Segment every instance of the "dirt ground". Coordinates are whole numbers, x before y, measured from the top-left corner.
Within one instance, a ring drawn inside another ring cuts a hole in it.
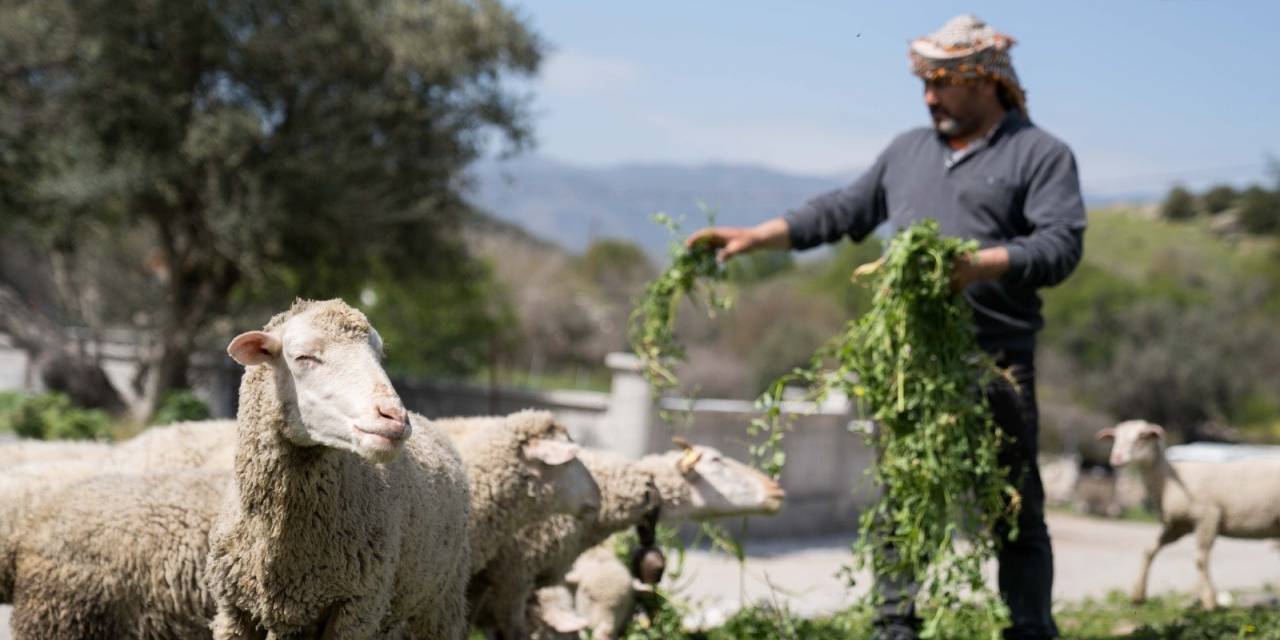
[[[707,624],[727,616],[744,603],[775,600],[806,616],[842,609],[870,584],[866,576],[857,576],[858,587],[851,591],[837,573],[850,556],[846,537],[749,543],[747,568],[741,571],[736,561],[720,553],[691,551],[683,577],[678,582],[684,595],[701,604]],[[1135,577],[1142,549],[1156,538],[1158,526],[1150,523],[1120,522],[1053,513],[1048,517],[1055,550],[1055,599],[1063,602],[1102,596],[1114,589],[1129,590]],[[1272,542],[1221,539],[1216,544],[1211,557],[1211,573],[1220,591],[1257,589],[1269,584],[1280,584],[1280,553]],[[1189,536],[1162,551],[1151,570],[1151,594],[1172,591],[1192,592],[1196,584],[1193,542]],[[8,620],[10,607],[0,607],[0,640],[9,640]]]

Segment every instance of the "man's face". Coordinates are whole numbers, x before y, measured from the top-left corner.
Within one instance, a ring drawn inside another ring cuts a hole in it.
[[[994,98],[994,85],[989,81],[954,83],[947,80],[927,80],[924,85],[924,98],[936,130],[943,135],[949,137],[964,137],[976,133],[984,120],[990,99]]]

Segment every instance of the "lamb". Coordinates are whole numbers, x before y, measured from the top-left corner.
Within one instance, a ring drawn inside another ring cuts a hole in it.
[[[479,572],[521,528],[553,514],[587,515],[600,508],[600,492],[587,467],[578,458],[581,447],[571,442],[566,429],[556,421],[550,412],[527,410],[503,417],[457,418],[435,420],[435,424],[452,438],[466,466],[471,489],[471,514],[469,533],[473,574]]]
[[[60,640],[107,638],[147,640],[210,638],[209,622],[214,614],[214,601],[200,580],[208,548],[208,532],[218,513],[230,477],[229,473],[195,469],[157,472],[102,474],[56,491],[26,518],[24,535],[15,543],[12,627],[16,638]]]
[[[469,512],[468,484],[462,461],[447,436],[428,422],[411,423],[380,362],[381,339],[363,314],[339,301],[297,301],[290,310],[274,317],[263,330],[238,335],[227,347],[231,357],[248,368],[241,385],[233,482],[212,531],[204,578],[217,606],[212,628],[216,639],[299,636],[353,639],[393,636],[448,640],[463,639],[467,632],[465,592],[470,566],[467,532]]]
[[[777,482],[709,447],[682,445],[682,449],[631,461],[610,452],[585,450],[581,456],[603,492],[601,509],[594,518],[577,519],[570,516],[553,516],[522,531],[517,541],[506,545],[481,573],[473,577],[471,604],[475,625],[508,640],[528,637],[527,605],[536,587],[558,584],[579,555],[619,531],[641,523],[647,515],[657,512],[663,520],[674,521],[777,512],[785,496]]]
[[[1163,526],[1156,543],[1145,551],[1138,579],[1131,594],[1134,602],[1145,601],[1149,568],[1159,549],[1190,533],[1195,533],[1198,550],[1196,565],[1200,580],[1200,601],[1206,609],[1213,609],[1218,601],[1209,574],[1209,553],[1216,536],[1257,539],[1280,538],[1280,459],[1262,457],[1226,462],[1169,462],[1163,450],[1165,432],[1160,426],[1135,419],[1098,432],[1097,438],[1114,440],[1110,463],[1117,468],[1132,463],[1138,467],[1151,500],[1156,506]]]
[[[607,542],[592,548],[580,555],[569,572],[565,575],[564,582],[573,594],[573,609],[585,620],[594,640],[614,640],[621,637],[634,612],[637,593],[653,591],[653,587],[632,577],[631,573],[614,552]],[[542,591],[558,587],[545,587],[538,592],[539,602],[547,600]]]

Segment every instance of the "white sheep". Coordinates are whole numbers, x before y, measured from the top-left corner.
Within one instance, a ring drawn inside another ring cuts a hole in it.
[[[565,585],[573,592],[573,610],[587,622],[587,628],[592,630],[592,640],[615,640],[622,635],[634,612],[637,593],[652,591],[653,587],[633,578],[630,571],[616,555],[611,545],[607,542],[590,549],[578,557],[564,579]],[[540,592],[557,587],[545,587],[539,590],[539,602],[546,599]]]
[[[449,438],[429,423],[411,423],[380,362],[381,340],[362,313],[335,299],[323,302],[297,301],[290,310],[273,318],[263,330],[240,334],[227,347],[233,359],[249,367],[241,384],[233,483],[211,535],[205,580],[216,601],[215,639],[308,636],[353,639],[409,634],[414,638],[452,640],[466,637],[466,591],[470,562],[467,538],[469,499],[465,469]]]
[[[71,484],[110,471],[142,472],[169,469],[193,469],[230,470],[234,439],[234,420],[183,423],[150,429],[132,439],[114,446],[77,450],[81,455],[66,459],[45,459],[9,467],[0,474],[0,603],[12,603],[13,551],[19,539],[28,534],[23,523],[28,513],[46,503],[50,496]]]
[[[1280,537],[1280,459],[1261,457],[1222,462],[1169,461],[1164,454],[1164,431],[1160,426],[1135,419],[1098,432],[1098,439],[1114,439],[1110,463],[1117,468],[1131,463],[1138,467],[1150,499],[1157,509],[1163,526],[1156,543],[1145,551],[1138,579],[1131,593],[1135,602],[1145,601],[1149,569],[1158,550],[1190,533],[1195,533],[1198,552],[1196,564],[1200,580],[1200,601],[1207,610],[1216,607],[1216,594],[1209,575],[1209,554],[1216,536],[1257,539]]]
[[[20,465],[49,461],[58,461],[100,457],[110,452],[112,448],[109,443],[98,441],[75,441],[53,440],[18,439],[0,444],[0,469],[6,469]]]
[[[602,490],[601,510],[591,519],[557,515],[523,530],[517,540],[505,546],[481,573],[473,577],[471,592],[472,617],[476,625],[503,638],[523,638],[528,636],[527,606],[537,587],[559,584],[579,555],[617,532],[636,525],[655,510],[664,522],[776,512],[781,506],[785,493],[773,479],[708,447],[688,446],[679,450],[647,456],[635,462],[609,452],[585,450],[581,456]]]
[[[217,516],[229,479],[229,473],[198,470],[121,473],[94,476],[58,490],[24,521],[24,533],[13,547],[13,612],[11,622],[15,637],[60,640],[99,638],[150,640],[181,640],[212,637],[208,625],[214,614],[214,600],[202,583],[202,572],[208,550],[208,531]]]
[[[433,423],[451,437],[466,466],[471,491],[471,514],[468,536],[470,543],[473,574],[483,568],[509,539],[526,526],[554,514],[584,515],[600,508],[600,492],[590,472],[578,457],[581,448],[570,440],[567,430],[555,420],[551,412],[528,410],[506,416],[437,419]]]

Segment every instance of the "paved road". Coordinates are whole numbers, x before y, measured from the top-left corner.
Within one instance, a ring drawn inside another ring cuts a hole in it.
[[[701,605],[710,623],[747,603],[775,598],[803,616],[835,611],[849,604],[860,592],[848,590],[836,573],[849,557],[847,539],[827,538],[748,544],[748,563],[743,571],[731,557],[711,552],[690,552],[684,577],[679,582],[685,595]],[[1058,601],[1074,601],[1089,597],[1100,597],[1115,589],[1128,590],[1136,574],[1141,550],[1156,538],[1157,524],[1110,521],[1050,513],[1049,523],[1055,546],[1055,594]],[[1270,584],[1280,585],[1280,553],[1270,542],[1220,539],[1213,550],[1211,570],[1219,590],[1254,589]],[[1174,591],[1192,592],[1196,584],[1193,542],[1189,536],[1162,551],[1151,571],[1151,594]],[[0,607],[0,640],[9,640],[8,625],[9,607]],[[857,577],[860,590],[870,583],[866,576]]]

